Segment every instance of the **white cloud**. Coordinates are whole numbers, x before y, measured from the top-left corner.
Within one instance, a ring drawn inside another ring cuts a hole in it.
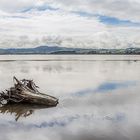
[[[116,18],[129,20],[136,21],[140,22],[140,1],[138,0],[75,0],[34,0],[1,0],[0,3],[0,9],[9,12],[17,12],[21,11],[25,9],[31,8],[35,8],[40,6],[44,6],[48,5],[53,7],[68,11],[76,11],[80,10],[88,12],[91,12],[95,14],[99,14],[109,16],[116,17]]]
[[[7,0],[1,0],[0,3],[0,9],[6,11],[10,12],[19,11],[25,8],[27,8],[31,6],[33,6],[33,4],[35,0],[9,0],[11,1]]]
[[[16,2],[11,0],[9,4],[9,0],[1,0],[0,3],[0,48],[7,47],[9,48],[14,47],[35,47],[41,45],[55,45],[67,47],[100,48],[126,48],[130,46],[130,44],[137,47],[140,47],[140,43],[139,39],[140,35],[140,28],[135,26],[131,27],[127,26],[117,26],[106,25],[100,22],[99,17],[86,17],[74,14],[70,11],[81,11],[90,12],[94,14],[99,14],[103,15],[116,17],[124,20],[139,21],[139,8],[140,2],[137,0],[123,0],[125,1],[118,0],[112,1],[114,0],[76,0],[78,1],[72,0],[36,0],[16,0]],[[55,8],[59,8],[59,10],[44,10],[40,11],[36,8],[42,6],[50,6]],[[27,9],[28,9],[32,9],[27,12],[20,12]]]
[[[44,35],[46,39],[46,37],[49,42],[53,42],[55,43],[62,42],[62,44],[67,44],[66,42],[72,43],[71,41],[74,39],[81,37],[83,38],[106,30],[105,26],[101,23],[99,22],[97,18],[87,18],[81,17],[77,15],[64,12],[55,11],[39,12],[34,12],[36,11],[29,13],[22,15],[24,14],[10,14],[5,18],[0,18],[0,30],[1,30],[0,34],[2,37],[0,41],[0,47],[3,47],[3,45],[10,47],[15,47],[12,45],[16,44],[16,48],[18,44],[23,44],[20,46],[22,46],[28,43],[28,45],[23,47],[30,47],[28,46],[35,47],[31,45],[35,41],[39,43],[43,41]],[[25,43],[17,43],[19,42],[23,42],[23,39],[16,39],[20,37],[21,36],[27,36],[29,40]],[[41,41],[36,41],[36,39],[38,39]],[[52,38],[51,41],[50,40],[49,38]],[[66,39],[65,41],[62,39]]]
[[[95,14],[99,14],[109,16],[115,17],[121,19],[130,20],[139,22],[140,20],[140,1],[138,0],[76,0],[78,1],[72,0],[43,0],[47,3],[55,7],[56,7],[67,10],[73,10],[75,11],[80,10],[88,12],[91,12]]]

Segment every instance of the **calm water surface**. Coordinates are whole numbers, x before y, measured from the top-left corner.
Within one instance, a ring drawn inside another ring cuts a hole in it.
[[[15,105],[8,105],[0,108],[0,140],[67,140],[140,140],[140,56],[87,56],[71,56],[41,56],[37,55],[33,56],[23,56],[0,56],[0,91],[8,88],[13,85],[12,77],[15,76],[20,79],[25,78],[30,79],[34,79],[35,83],[39,86],[41,92],[52,95],[59,98],[59,104],[57,107],[49,108],[45,108],[40,106],[23,104]]]

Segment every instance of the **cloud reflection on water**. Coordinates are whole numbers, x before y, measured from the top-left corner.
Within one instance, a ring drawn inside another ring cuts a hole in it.
[[[36,109],[33,114],[24,119],[24,117],[20,118],[18,122],[15,122],[14,114],[0,114],[0,135],[3,140],[33,139],[36,140],[52,140],[57,138],[57,140],[96,140],[139,140],[140,134],[139,135],[140,126],[139,119],[140,93],[139,95],[140,87],[139,77],[140,73],[140,62],[128,61],[36,61],[24,61],[22,62],[15,61],[11,62],[1,62],[0,69],[0,89],[5,89],[12,85],[12,81],[9,81],[14,74],[19,78],[26,78],[33,79],[40,87],[42,91],[46,93],[46,91],[59,98],[60,102],[58,106],[54,108],[49,108],[41,110],[40,109]],[[94,56],[88,56],[89,58]],[[112,59],[114,59],[112,55]]]
[[[91,88],[80,91],[77,92],[72,95],[75,95],[79,96],[88,95],[90,92],[91,94],[96,93],[103,93],[108,91],[120,89],[127,88],[131,86],[136,86],[137,82],[135,81],[127,81],[127,82],[113,83],[115,82],[110,83],[112,82],[109,83],[107,82],[100,85],[95,89],[93,89]]]

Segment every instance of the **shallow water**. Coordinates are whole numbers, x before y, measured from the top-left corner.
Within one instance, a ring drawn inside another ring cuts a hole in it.
[[[59,98],[59,104],[57,107],[49,108],[45,108],[40,106],[28,105],[11,105],[0,108],[0,140],[27,140],[31,139],[36,140],[79,140],[139,140],[140,134],[140,114],[139,110],[140,102],[140,56],[103,56],[105,55],[99,56],[71,56],[73,55],[65,56],[41,56],[37,55],[33,56],[23,56],[0,56],[0,90],[4,90],[13,85],[12,77],[15,76],[20,79],[25,78],[30,79],[34,79],[35,83],[39,86],[41,92],[52,95]]]

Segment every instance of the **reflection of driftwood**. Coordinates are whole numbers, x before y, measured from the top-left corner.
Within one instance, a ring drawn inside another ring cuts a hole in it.
[[[32,115],[34,111],[40,109],[48,108],[48,106],[38,105],[33,104],[35,105],[32,104],[24,104],[21,103],[17,104],[8,104],[1,107],[0,108],[0,113],[4,114],[11,113],[9,114],[13,114],[15,115],[15,119],[17,122],[20,117],[25,117],[25,118],[31,115],[31,113]]]
[[[15,83],[13,88],[12,86],[9,90],[5,90],[7,91],[5,92],[0,93],[0,100],[1,104],[6,104],[12,102],[17,103],[21,102],[25,102],[29,103],[45,105],[52,106],[56,106],[58,103],[58,99],[52,96],[45,94],[41,93],[36,89],[38,88],[32,80],[28,80],[24,79],[20,81],[15,77],[14,78]]]

